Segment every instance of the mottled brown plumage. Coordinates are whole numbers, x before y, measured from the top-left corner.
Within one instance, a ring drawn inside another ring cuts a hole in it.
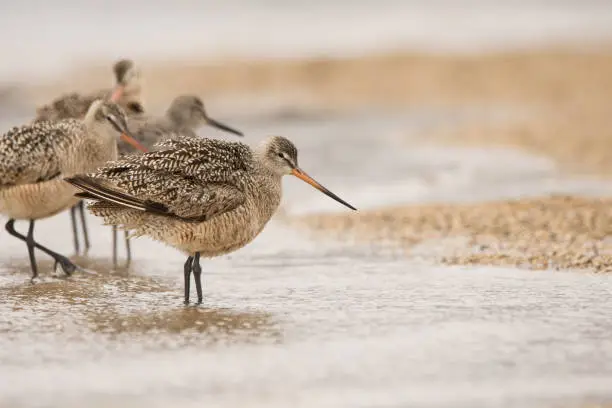
[[[113,94],[113,90],[109,89],[103,89],[87,94],[82,94],[73,92],[65,94],[57,98],[48,104],[38,108],[35,122],[48,120],[77,119],[82,118],[87,112],[93,101],[100,99],[110,99]],[[114,102],[118,103],[128,115],[135,115],[144,112],[141,92],[140,73],[132,61],[124,59],[116,62],[113,66],[113,70],[116,82],[115,89],[123,90]]]
[[[42,121],[54,121],[66,119],[82,119],[92,103],[97,99],[110,100],[120,105],[129,116],[137,116],[144,113],[142,98],[140,72],[131,60],[123,59],[116,62],[113,66],[115,89],[105,89],[86,94],[81,94],[74,92],[63,95],[54,100],[50,104],[37,108],[37,116],[34,120],[34,123]],[[78,204],[71,208],[71,217],[74,239],[75,253],[79,252],[80,246],[77,234],[76,215],[77,209],[80,213],[85,248],[86,252],[90,246],[84,211],[83,202],[78,202]],[[116,230],[113,230],[113,259],[116,266],[117,263]],[[131,257],[131,253],[129,243],[126,236],[126,246],[128,263]],[[124,150],[128,144],[121,142]]]
[[[287,138],[273,136],[253,150],[243,143],[189,137],[177,135],[158,144],[155,151],[136,156],[130,156],[109,164],[90,175],[71,178],[66,180],[85,192],[83,196],[96,200],[89,207],[93,214],[102,217],[107,224],[116,225],[132,231],[135,236],[146,235],[177,248],[189,256],[185,268],[186,302],[188,301],[189,285],[188,272],[195,271],[199,303],[202,299],[199,277],[199,258],[217,256],[237,250],[252,241],[262,230],[279,206],[281,198],[281,179],[283,175],[292,174],[306,181],[335,199],[350,207],[299,169],[297,162],[297,149]]]
[[[155,117],[144,115],[135,116],[130,118],[128,125],[132,134],[138,140],[147,148],[152,149],[156,143],[166,138],[173,133],[179,133],[186,136],[197,137],[196,133],[199,128],[207,124],[235,134],[242,137],[242,133],[227,126],[209,117],[202,101],[199,97],[192,95],[182,95],[175,98],[167,110],[164,116],[160,117]],[[119,148],[120,154],[134,153],[135,149],[124,143],[120,143]]]
[[[126,117],[122,109],[113,103],[100,100],[94,102],[83,120],[71,119],[54,122],[41,122],[13,128],[0,138],[0,212],[12,219],[23,219],[33,221],[51,216],[74,205],[79,200],[74,196],[76,189],[62,179],[80,173],[92,171],[109,161],[117,158],[117,139],[127,128]],[[36,266],[33,261],[32,265],[34,277],[36,274]]]

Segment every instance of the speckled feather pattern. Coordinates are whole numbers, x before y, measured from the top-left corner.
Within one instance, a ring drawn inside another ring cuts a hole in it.
[[[34,183],[57,177],[64,171],[69,164],[67,160],[62,160],[67,154],[72,152],[72,147],[74,139],[85,133],[86,129],[83,123],[77,120],[66,120],[58,122],[38,122],[28,126],[14,127],[7,132],[0,140],[0,149],[2,160],[0,160],[0,188],[23,184]]]
[[[205,216],[206,220],[197,222],[130,209],[111,202],[97,201],[89,206],[93,214],[103,217],[106,223],[133,230],[133,235],[148,235],[188,253],[200,252],[204,256],[215,256],[230,252],[245,245],[258,235],[280,204],[281,192],[280,176],[271,173],[255,159],[253,151],[244,143],[208,139],[192,138],[176,135],[173,138],[160,142],[154,151],[141,155],[133,155],[109,164],[91,175],[100,182],[136,197],[164,204],[174,213],[182,217]]]
[[[74,119],[52,122],[43,121],[19,127],[14,127],[0,138],[0,212],[12,218],[23,219],[37,219],[49,216],[69,207],[79,201],[74,195],[78,191],[61,179],[83,172],[92,171],[108,161],[117,158],[116,133],[111,126],[92,115],[90,123]]]
[[[218,140],[190,138],[176,134],[173,139],[163,141],[158,144],[155,151],[115,162],[95,172],[94,177],[108,181],[130,195],[154,202],[162,203],[167,206],[172,213],[185,218],[208,218],[236,207],[244,202],[245,184],[249,178],[249,173],[252,169],[252,154],[248,146],[241,143],[229,143]]]

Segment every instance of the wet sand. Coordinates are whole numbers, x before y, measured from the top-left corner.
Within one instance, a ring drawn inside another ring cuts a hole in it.
[[[427,256],[436,261],[452,264],[508,265],[533,269],[582,269],[598,271],[612,271],[612,243],[608,238],[612,231],[612,199],[564,197],[523,199],[473,204],[405,206],[378,210],[365,211],[352,215],[314,215],[302,217],[296,224],[306,226],[328,236],[332,232],[340,239],[353,239],[363,242],[398,244],[413,255]]]

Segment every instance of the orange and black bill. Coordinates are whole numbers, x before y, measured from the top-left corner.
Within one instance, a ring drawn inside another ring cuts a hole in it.
[[[211,126],[215,127],[224,131],[229,132],[242,137],[243,133],[228,126],[211,118],[206,117],[206,120],[207,124]]]
[[[136,149],[144,152],[148,152],[149,150],[137,140],[133,137],[125,124],[118,123],[116,119],[109,118],[112,125],[120,134],[121,139]]]
[[[124,141],[129,144],[136,149],[141,151],[144,152],[148,152],[149,150],[143,145],[134,138],[127,133],[126,132],[122,132],[120,138]]]
[[[292,171],[292,175],[293,175],[309,184],[323,193],[340,203],[353,210],[357,210],[356,208],[346,202],[326,188],[319,183],[299,168],[294,168]]]

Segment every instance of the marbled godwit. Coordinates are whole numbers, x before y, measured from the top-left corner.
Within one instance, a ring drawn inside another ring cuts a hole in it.
[[[88,207],[94,215],[103,217],[106,223],[134,231],[135,236],[147,235],[176,248],[188,254],[184,267],[185,303],[189,302],[190,274],[194,274],[198,303],[202,302],[200,257],[214,257],[237,250],[253,240],[263,229],[280,204],[282,176],[291,174],[303,180],[337,201],[354,210],[354,208],[314,180],[298,167],[297,148],[285,137],[271,137],[253,150],[243,143],[208,139],[180,137],[159,142],[153,152],[131,156],[109,164],[90,175],[79,175],[65,180],[84,191],[79,196],[94,200]]]
[[[144,112],[142,100],[140,79],[141,79],[140,71],[131,60],[123,59],[116,62],[113,66],[113,71],[115,78],[115,84],[114,89],[103,89],[87,94],[81,94],[74,92],[62,95],[46,105],[42,106],[37,109],[37,115],[34,122],[44,121],[82,118],[87,112],[93,101],[100,99],[109,99],[120,105],[128,116],[139,114]]]
[[[220,122],[210,118],[201,99],[197,96],[193,95],[180,95],[174,99],[163,117],[150,117],[143,115],[130,118],[128,125],[132,135],[148,149],[152,149],[155,144],[172,133],[179,133],[186,136],[197,137],[196,131],[205,124],[239,136],[243,136],[242,132],[234,129]],[[120,143],[119,148],[120,153],[131,153],[135,151],[131,145],[124,143]]]
[[[144,113],[141,90],[140,72],[131,59],[123,59],[116,62],[113,66],[113,71],[115,78],[115,89],[104,89],[88,94],[81,94],[74,92],[63,95],[57,98],[50,103],[37,109],[37,116],[33,122],[52,120],[73,119],[80,119],[86,114],[93,101],[100,99],[109,99],[121,106],[129,116]],[[78,209],[80,213],[85,251],[90,248],[89,240],[84,210],[82,201],[80,201],[70,209],[74,243],[76,253],[80,253],[80,245],[78,239],[76,213]]]
[[[197,137],[196,131],[205,124],[240,136],[244,136],[241,132],[209,117],[201,99],[194,95],[180,95],[174,99],[164,115],[160,117],[152,117],[141,115],[129,119],[128,126],[132,136],[147,148],[152,149],[156,143],[172,134],[176,133],[191,137]],[[113,264],[117,267],[117,227],[113,225]],[[119,151],[120,155],[132,153],[136,151],[131,145],[122,141],[119,144]],[[131,258],[131,252],[129,241],[128,232],[125,230],[125,237],[127,262],[129,265]]]
[[[33,248],[38,248],[52,257],[60,264],[65,273],[70,274],[76,267],[67,258],[44,247],[33,240],[34,221],[54,215],[74,205],[78,200],[74,195],[77,189],[61,180],[65,177],[88,171],[92,171],[109,161],[117,158],[117,135],[129,140],[125,113],[116,104],[100,100],[94,102],[83,120],[69,119],[53,122],[40,122],[10,129],[0,140],[0,212],[10,217],[5,227],[10,234],[26,242],[32,270],[32,279],[36,278],[38,271]],[[27,237],[15,232],[14,223],[16,219],[31,220]]]

